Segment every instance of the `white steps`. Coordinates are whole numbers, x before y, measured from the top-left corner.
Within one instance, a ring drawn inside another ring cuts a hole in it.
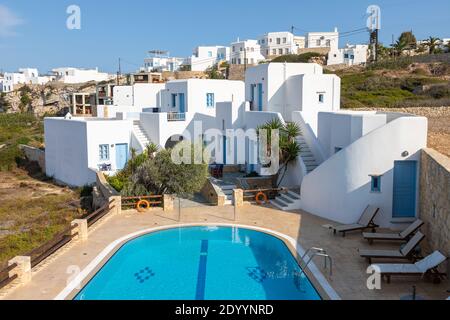
[[[133,125],[133,131],[135,136],[138,140],[144,149],[145,148],[150,144],[150,141],[145,131],[141,125],[139,121],[135,121]]]
[[[301,152],[300,155],[306,167],[307,171],[308,174],[315,170],[318,166],[318,164],[308,145],[302,136],[301,136],[297,138],[297,142],[298,142],[301,148]]]
[[[225,205],[232,205],[233,203],[233,190],[237,188],[236,185],[221,185],[219,187],[225,195],[226,196]]]
[[[281,210],[286,211],[297,210],[301,208],[300,199],[300,195],[291,191],[286,192],[288,193],[282,193],[275,199],[270,201],[271,204]]]

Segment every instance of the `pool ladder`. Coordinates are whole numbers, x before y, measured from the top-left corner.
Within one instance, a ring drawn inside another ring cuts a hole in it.
[[[302,257],[301,260],[304,264],[304,266],[302,269],[302,273],[306,269],[309,264],[313,261],[314,257],[318,256],[324,258],[324,268],[327,269],[328,267],[328,263],[329,261],[330,269],[330,274],[329,272],[330,278],[333,274],[333,262],[331,257],[323,248],[319,248],[313,247],[309,249],[308,249]],[[310,257],[309,258],[306,262],[305,259],[306,257]],[[310,254],[312,252],[312,256],[308,256],[309,252]]]

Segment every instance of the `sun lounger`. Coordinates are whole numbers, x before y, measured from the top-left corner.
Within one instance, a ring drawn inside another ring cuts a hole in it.
[[[375,231],[375,228],[378,227],[373,221],[380,209],[372,206],[368,206],[364,211],[360,219],[356,224],[344,225],[336,226],[332,228],[334,231],[334,235],[338,232],[342,233],[345,238],[346,233],[352,231],[356,231],[363,230],[371,228]]]
[[[435,251],[434,253],[428,256],[422,260],[413,264],[376,264],[372,265],[375,269],[380,272],[381,276],[386,279],[389,284],[392,276],[422,276],[429,275],[434,277],[435,283],[438,283],[445,274],[439,272],[437,268],[445,261],[448,259],[438,251]]]
[[[414,260],[415,258],[414,251],[417,246],[424,240],[425,236],[421,232],[417,232],[404,247],[398,250],[359,250],[360,256],[367,259],[370,264],[372,263],[372,259],[376,258],[385,259],[409,259]]]
[[[392,234],[372,233],[364,233],[363,236],[371,244],[375,241],[381,240],[388,241],[408,241],[424,224],[424,222],[420,220],[416,220],[416,221],[403,231],[399,233]]]

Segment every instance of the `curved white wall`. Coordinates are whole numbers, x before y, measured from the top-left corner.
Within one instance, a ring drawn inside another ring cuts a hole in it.
[[[427,119],[422,117],[412,117],[406,116],[397,119],[363,137],[332,157],[303,179],[301,194],[302,209],[322,217],[342,223],[352,223],[356,222],[367,205],[379,206],[381,210],[376,222],[385,227],[392,227],[393,175],[394,161],[405,160],[420,160],[420,150],[427,146]],[[371,174],[382,174],[382,193],[371,193]],[[406,157],[402,157],[402,153],[406,151],[410,154]]]

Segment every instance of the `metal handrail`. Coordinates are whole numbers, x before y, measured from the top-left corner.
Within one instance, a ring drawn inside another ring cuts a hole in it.
[[[167,113],[167,120],[170,121],[185,121],[186,119],[186,115],[185,113],[181,113],[173,112],[171,113]]]
[[[324,268],[327,269],[328,267],[327,262],[329,262],[330,266],[330,278],[333,274],[333,261],[330,255],[322,248],[313,247],[309,249],[305,252],[305,253],[301,258],[301,259],[305,265],[304,266],[301,273],[300,274],[304,273],[304,271],[313,260],[316,256],[324,257]],[[308,254],[313,251],[315,252],[309,257]],[[308,255],[309,259],[306,263],[305,259]]]

